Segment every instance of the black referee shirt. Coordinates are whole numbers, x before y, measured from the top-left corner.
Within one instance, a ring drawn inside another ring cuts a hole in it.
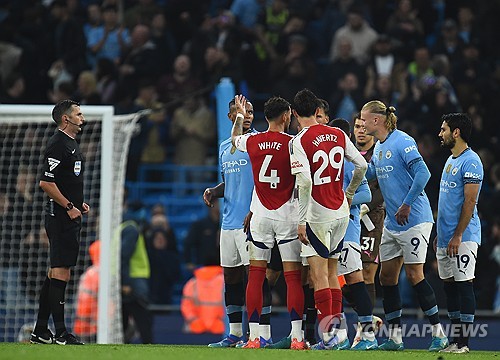
[[[82,210],[83,198],[83,187],[84,159],[77,141],[66,134],[62,131],[58,130],[50,139],[47,145],[44,157],[44,161],[41,180],[49,182],[55,182],[61,193],[79,209]]]

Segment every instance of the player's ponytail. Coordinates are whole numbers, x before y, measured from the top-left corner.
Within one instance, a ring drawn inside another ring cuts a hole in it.
[[[386,115],[385,124],[386,129],[390,132],[396,129],[397,125],[397,117],[395,114],[396,109],[392,106],[387,107],[384,103],[378,100],[374,100],[367,103],[363,106],[362,111],[364,111],[375,114]]]

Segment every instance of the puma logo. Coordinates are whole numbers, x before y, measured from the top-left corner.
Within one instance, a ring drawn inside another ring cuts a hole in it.
[[[73,154],[75,153],[76,149],[74,149],[70,152]]]
[[[64,301],[60,301],[59,303],[60,305],[64,305],[66,303]]]

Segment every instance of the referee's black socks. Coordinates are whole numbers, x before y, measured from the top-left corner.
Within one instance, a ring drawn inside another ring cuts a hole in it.
[[[46,277],[40,292],[39,297],[39,309],[38,313],[35,327],[34,332],[38,334],[44,332],[48,329],[48,322],[50,315],[50,307],[49,294],[51,281],[49,277]]]
[[[67,282],[57,279],[52,278],[50,282],[49,298],[50,306],[56,332],[56,337],[59,337],[66,329],[64,319],[65,290],[66,288]]]

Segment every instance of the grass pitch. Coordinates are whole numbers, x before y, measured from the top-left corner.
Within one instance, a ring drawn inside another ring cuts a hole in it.
[[[467,355],[430,353],[422,350],[406,350],[402,352],[386,352],[372,351],[368,352],[340,351],[302,351],[257,349],[253,350],[241,349],[212,349],[205,346],[159,345],[94,345],[76,346],[40,345],[13,343],[0,343],[0,360],[27,360],[31,359],[38,360],[57,360],[61,359],[80,360],[107,360],[111,359],[128,360],[166,360],[171,359],[208,360],[212,359],[221,360],[237,360],[241,359],[258,360],[264,359],[269,360],[323,359],[330,358],[334,355],[335,360],[355,360],[359,359],[382,360],[416,359],[421,360],[440,360],[457,359],[463,356],[468,359],[493,360],[500,359],[500,352],[474,351]]]

